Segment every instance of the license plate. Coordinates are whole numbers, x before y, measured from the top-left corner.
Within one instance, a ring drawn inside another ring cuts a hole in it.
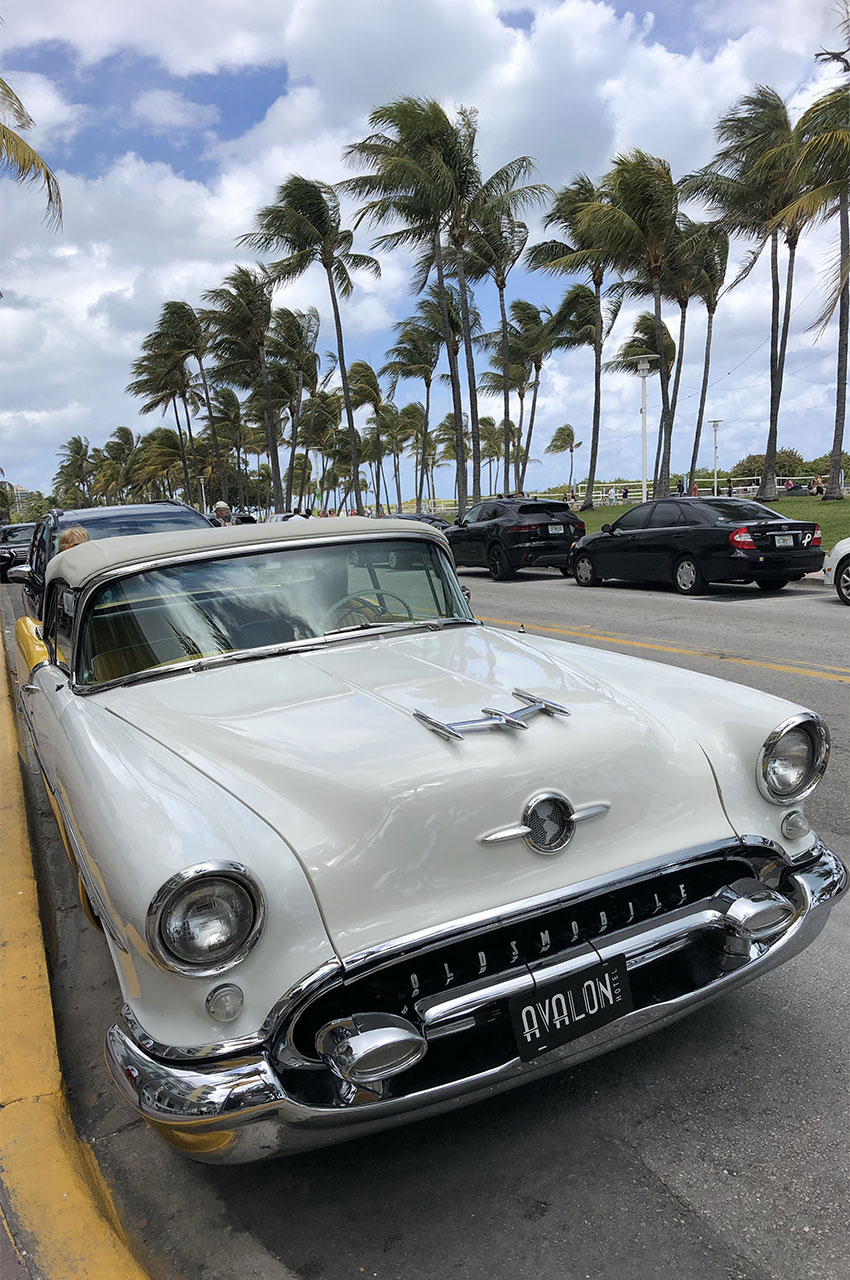
[[[778,547],[794,547],[794,540],[793,535],[787,534],[782,534],[780,535],[775,535],[775,545]]]
[[[564,533],[564,524],[552,524],[548,527],[550,535],[556,535]]]
[[[509,1011],[520,1058],[529,1061],[603,1026],[632,1011],[633,1005],[624,957],[616,957],[609,961],[590,967],[570,976],[542,984],[532,993],[514,997],[509,1003]]]

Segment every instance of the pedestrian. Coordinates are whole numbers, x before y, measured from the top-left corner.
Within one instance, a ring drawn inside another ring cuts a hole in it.
[[[61,552],[74,546],[81,545],[89,540],[89,534],[81,525],[73,525],[62,530],[59,536],[58,543],[58,551]]]
[[[621,498],[623,503],[627,503],[629,499],[629,491],[628,486],[624,486],[622,492]]]
[[[231,508],[228,503],[223,500],[219,500],[214,504],[213,511],[213,516],[219,525],[226,526],[234,524]]]
[[[685,492],[685,488],[683,479],[680,479],[677,484],[676,492],[678,496],[684,496]]]
[[[814,491],[816,495],[822,496],[824,493],[824,483],[821,476],[817,475],[814,482]]]
[[[732,479],[733,478],[729,477],[727,487],[727,496],[731,498],[733,495],[733,486]]]
[[[616,500],[616,490],[614,485],[612,484],[607,492],[607,505],[614,505]]]
[[[696,481],[694,481],[692,491],[692,497],[698,497],[699,490],[698,489],[698,485]]]

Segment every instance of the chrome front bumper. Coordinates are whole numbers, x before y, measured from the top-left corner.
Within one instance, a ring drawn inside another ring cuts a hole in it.
[[[836,856],[818,842],[813,860],[785,875],[781,891],[794,909],[777,926],[750,928],[752,899],[731,890],[606,938],[594,951],[603,959],[624,954],[630,972],[663,960],[688,947],[701,949],[713,959],[706,969],[704,983],[674,998],[650,1003],[530,1063],[515,1056],[495,1067],[400,1096],[330,1106],[306,1105],[287,1092],[269,1050],[206,1065],[166,1063],[147,1054],[120,1026],[112,1026],[106,1037],[106,1059],[114,1080],[133,1107],[167,1140],[190,1157],[209,1163],[242,1163],[320,1147],[481,1099],[593,1057],[642,1036],[783,963],[807,947],[822,930],[832,906],[847,889],[848,873]],[[475,1016],[476,1009],[506,993],[493,993],[501,984],[473,985],[454,999],[430,1002],[421,1019],[429,1044]],[[589,962],[580,955],[535,974],[539,982]]]

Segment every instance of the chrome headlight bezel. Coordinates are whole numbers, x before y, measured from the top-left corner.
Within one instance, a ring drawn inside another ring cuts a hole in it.
[[[830,751],[830,737],[826,722],[815,712],[803,712],[788,718],[779,724],[766,739],[760,751],[756,768],[756,780],[760,792],[770,803],[783,806],[797,804],[811,794],[819,783],[827,767]],[[804,731],[810,739],[812,754],[810,765],[802,782],[793,792],[779,793],[771,789],[768,779],[768,766],[778,744],[790,731]]]
[[[264,896],[258,882],[243,864],[232,861],[223,860],[200,863],[184,869],[168,879],[155,894],[148,908],[145,925],[146,939],[152,958],[162,969],[192,977],[205,977],[214,976],[231,969],[249,955],[259,940],[264,927],[266,910]],[[253,906],[253,920],[249,931],[234,952],[210,964],[189,962],[175,955],[167,945],[162,932],[163,916],[177,895],[188,887],[194,887],[202,879],[231,880],[247,893]]]

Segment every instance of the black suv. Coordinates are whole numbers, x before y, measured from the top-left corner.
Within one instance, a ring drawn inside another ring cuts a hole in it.
[[[0,527],[0,583],[7,582],[7,570],[15,565],[26,561],[29,546],[35,525],[31,523],[17,523]]]
[[[58,542],[61,531],[71,526],[82,526],[92,541],[109,537],[157,533],[182,528],[210,528],[212,522],[196,510],[176,500],[118,506],[104,506],[64,511],[56,509],[49,511],[36,525],[31,544],[30,559],[25,578],[17,578],[22,582],[24,603],[27,613],[40,621],[47,564],[58,551]]]
[[[585,525],[565,501],[507,497],[481,503],[456,520],[455,525],[445,530],[457,566],[483,566],[488,568],[493,579],[500,581],[510,578],[522,567],[557,567],[563,576],[569,576],[572,547],[585,533]]]

